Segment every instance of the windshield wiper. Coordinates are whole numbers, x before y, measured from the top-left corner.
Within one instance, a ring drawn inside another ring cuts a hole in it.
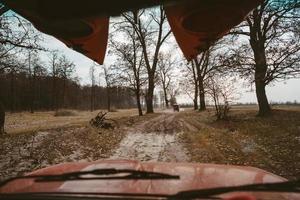
[[[233,192],[279,192],[296,193],[300,193],[300,180],[296,180],[294,181],[288,181],[276,183],[266,183],[245,185],[228,187],[222,187],[196,190],[182,191],[178,193],[173,195],[159,194],[148,194],[130,193],[126,194],[114,193],[68,193],[52,193],[55,197],[60,197],[60,195],[67,195],[66,198],[69,195],[95,195],[94,198],[97,199],[101,199],[101,195],[119,198],[120,197],[141,197],[142,200],[145,197],[168,199],[185,199],[208,198],[214,198],[218,199],[217,195]],[[95,169],[97,170],[75,172],[56,175],[30,176],[16,177],[0,183],[0,187],[13,180],[20,179],[33,179],[38,182],[64,181],[81,180],[98,180],[139,179],[145,180],[150,179],[150,180],[157,179],[180,179],[180,176],[155,172],[151,172],[135,170],[125,169]],[[52,195],[49,193],[24,193],[30,195]],[[22,197],[24,194],[5,194],[7,195],[18,196]],[[99,175],[97,176],[87,176],[89,175]]]
[[[291,181],[276,183],[271,183],[255,184],[238,186],[228,187],[222,187],[207,189],[192,190],[188,191],[183,191],[173,195],[161,194],[124,193],[97,193],[67,192],[52,192],[24,193],[16,193],[0,194],[0,198],[11,200],[20,200],[18,199],[27,200],[44,199],[55,200],[53,199],[62,200],[79,199],[84,200],[97,199],[171,199],[169,200],[178,199],[222,199],[217,196],[225,193],[236,192],[281,192],[296,193],[300,193],[300,180],[296,181]]]
[[[118,180],[123,179],[128,180],[133,179],[137,180],[138,179],[147,180],[170,179],[180,179],[180,176],[176,175],[172,175],[164,173],[144,171],[139,170],[125,169],[120,169],[108,168],[106,169],[98,169],[87,171],[79,171],[67,173],[56,175],[36,175],[22,176],[8,179],[0,183],[0,187],[1,187],[10,182],[14,180],[21,179],[34,179],[35,182],[43,182],[64,181],[87,180]]]
[[[300,180],[295,180],[297,181],[288,181],[276,183],[270,183],[254,184],[237,186],[227,187],[222,187],[206,189],[193,190],[187,191],[183,191],[169,197],[168,199],[188,199],[203,198],[207,198],[226,193],[235,192],[279,192],[296,193],[300,193]]]

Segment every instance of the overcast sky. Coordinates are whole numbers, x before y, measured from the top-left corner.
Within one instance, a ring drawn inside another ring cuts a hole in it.
[[[44,42],[46,47],[52,50],[56,49],[60,51],[66,55],[69,59],[75,63],[76,67],[76,74],[80,79],[82,84],[90,84],[89,75],[89,69],[93,62],[93,61],[82,55],[66,47],[64,44],[53,37],[45,35],[45,40]],[[300,79],[291,79],[293,80],[288,80],[284,82],[277,82],[271,86],[267,86],[267,94],[270,102],[278,102],[295,101],[300,102]],[[245,87],[242,80],[238,82],[236,86],[241,96],[237,101],[245,103],[248,102],[256,102],[256,98],[255,93],[251,88],[251,86]],[[179,103],[191,103],[191,100],[189,98],[180,96],[178,99]],[[104,64],[109,66],[113,62],[110,58],[106,57]],[[48,57],[44,54],[42,59],[47,62]],[[99,74],[101,70],[101,65],[98,70]]]

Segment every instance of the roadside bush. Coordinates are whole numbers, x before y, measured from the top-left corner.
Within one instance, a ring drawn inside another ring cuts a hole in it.
[[[226,103],[222,105],[215,105],[216,111],[216,115],[218,120],[223,120],[224,118],[224,120],[228,119],[228,115],[230,110],[230,107],[228,102],[224,102]]]
[[[235,89],[234,84],[235,80],[230,80],[226,79],[223,77],[218,77],[216,74],[215,76],[208,79],[207,90],[207,92],[210,96],[214,103],[217,120],[227,120],[230,109],[229,101],[230,102],[231,102],[236,98],[234,94],[236,90]]]
[[[96,117],[91,119],[90,121],[90,125],[93,127],[97,128],[112,129],[114,128],[114,125],[110,122],[114,121],[110,119],[106,119],[105,116],[108,113],[106,112],[99,112]]]

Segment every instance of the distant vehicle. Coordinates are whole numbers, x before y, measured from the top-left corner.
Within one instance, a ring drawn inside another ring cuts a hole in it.
[[[173,104],[173,111],[176,112],[176,111],[179,112],[179,105],[177,104]]]

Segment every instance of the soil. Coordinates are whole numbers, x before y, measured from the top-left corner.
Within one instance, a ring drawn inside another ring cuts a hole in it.
[[[182,146],[179,142],[179,138],[182,133],[177,131],[174,124],[175,113],[167,114],[164,113],[157,117],[156,117],[149,121],[140,124],[128,129],[126,136],[121,142],[119,146],[115,151],[111,159],[134,159],[142,161],[156,161],[179,162],[185,162],[189,160],[189,159]]]
[[[229,121],[216,121],[213,112],[209,111],[203,112],[198,112],[187,110],[179,113],[167,110],[159,113],[146,115],[141,117],[128,115],[113,119],[119,124],[113,129],[96,129],[91,127],[86,123],[77,127],[66,127],[14,134],[10,134],[0,137],[0,180],[19,175],[41,168],[64,162],[73,162],[92,161],[102,159],[132,159],[146,162],[150,161],[177,162],[192,162],[226,164],[251,166],[260,168],[290,179],[300,178],[300,141],[299,137],[300,117],[300,111],[279,111],[273,118],[263,119],[255,117],[254,111],[234,111]]]
[[[147,115],[142,117],[134,116],[129,116],[117,119],[118,125],[113,129],[96,129],[89,126],[87,122],[86,126],[60,128],[34,132],[26,132],[22,134],[11,134],[0,137],[0,180],[2,180],[27,173],[37,169],[60,163],[69,162],[77,162],[92,161],[102,159],[133,159],[143,161],[157,161],[180,162],[188,161],[189,159],[182,146],[179,142],[179,138],[182,133],[177,127],[175,120],[176,113],[166,113]]]

